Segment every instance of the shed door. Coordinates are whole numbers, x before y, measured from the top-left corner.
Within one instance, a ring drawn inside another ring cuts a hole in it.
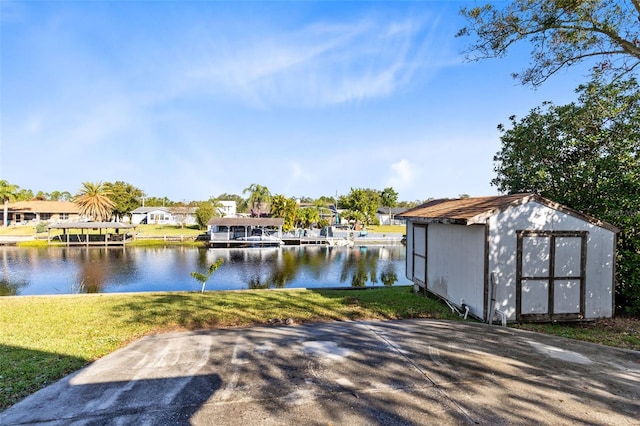
[[[584,314],[586,257],[586,246],[587,232],[529,231],[518,231],[516,307],[516,316],[518,321],[541,321],[582,319]]]
[[[412,280],[417,284],[426,290],[427,262],[426,263],[427,255],[427,226],[423,225],[413,225],[413,245],[412,249],[413,263],[413,267]]]

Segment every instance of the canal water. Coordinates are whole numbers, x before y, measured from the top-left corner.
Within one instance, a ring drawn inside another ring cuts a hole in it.
[[[206,283],[206,291],[218,290],[284,288],[354,287],[373,286],[409,285],[410,281],[405,278],[405,247],[401,245],[387,246],[340,247],[308,246],[273,248],[226,249],[206,249],[187,247],[141,248],[67,247],[31,248],[9,247],[0,248],[0,295],[26,295],[167,291],[200,291],[202,285],[191,276],[191,272],[205,272],[211,264],[221,258],[225,261]]]

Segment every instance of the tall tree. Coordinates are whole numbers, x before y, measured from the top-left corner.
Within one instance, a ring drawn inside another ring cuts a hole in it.
[[[152,196],[154,197],[147,197],[143,196],[141,197],[144,201],[144,205],[148,207],[169,207],[174,205],[177,203],[167,198],[169,197],[161,197],[163,198]]]
[[[49,200],[54,201],[72,201],[73,197],[69,192],[65,191],[54,191],[49,194]]]
[[[313,207],[305,207],[298,210],[298,221],[302,228],[310,228],[313,224],[318,222],[320,219],[320,217],[317,209]]]
[[[197,206],[195,214],[197,223],[200,229],[203,230],[207,228],[208,222],[214,217],[218,217],[219,213],[218,209],[209,201],[197,203]]]
[[[532,47],[530,67],[512,75],[523,83],[538,86],[558,71],[587,60],[596,62],[595,68],[616,78],[634,70],[640,62],[640,0],[515,0],[508,3],[488,4],[481,6],[461,9],[461,14],[466,18],[468,25],[459,31],[458,36],[471,36],[476,39],[466,52],[469,60],[503,57],[513,45],[528,41]]]
[[[284,218],[283,231],[287,232],[295,228],[297,219],[298,207],[295,199],[286,197],[278,193],[277,195],[273,196],[271,202],[271,214],[273,217]]]
[[[634,78],[606,84],[597,80],[578,88],[579,102],[558,106],[548,103],[534,109],[521,120],[511,117],[511,128],[500,125],[502,148],[494,157],[497,176],[492,182],[501,192],[534,192],[616,225],[622,231],[618,237],[617,292],[617,303],[636,313],[640,312],[640,88]]]
[[[317,211],[318,219],[317,223],[320,228],[331,225],[331,221],[327,218],[332,218],[332,210],[328,207],[332,202],[328,203],[324,200],[319,199],[314,202],[314,207]]]
[[[260,215],[269,211],[269,204],[271,200],[271,194],[267,187],[254,183],[248,187],[243,190],[243,194],[249,193],[248,203],[251,207],[252,213],[254,215]]]
[[[360,218],[357,222],[362,222],[365,226],[375,221],[375,217],[380,201],[380,195],[379,191],[371,189],[355,188],[357,189],[351,188],[349,194],[345,196],[340,196],[338,200],[338,206],[341,208],[346,209],[359,214],[349,214],[348,216]]]
[[[386,187],[380,194],[380,201],[382,206],[388,208],[389,221],[389,225],[393,224],[392,223],[392,218],[391,209],[396,205],[398,197],[398,193],[391,187]]]
[[[123,216],[128,215],[131,220],[131,212],[141,205],[140,201],[143,195],[143,191],[128,183],[121,181],[117,181],[113,184],[108,182],[104,184],[105,189],[110,193],[109,197],[114,204],[113,212],[116,216],[116,220],[120,221]]]
[[[34,199],[34,194],[32,190],[28,189],[18,189],[18,190],[15,194],[15,201],[30,201]]]
[[[74,199],[74,202],[79,206],[80,214],[94,221],[105,221],[111,218],[115,203],[109,197],[111,194],[102,182],[83,182],[81,188]]]
[[[8,205],[10,201],[16,200],[19,187],[16,185],[11,184],[5,180],[0,180],[0,198],[4,205],[3,227],[7,227],[8,223]]]

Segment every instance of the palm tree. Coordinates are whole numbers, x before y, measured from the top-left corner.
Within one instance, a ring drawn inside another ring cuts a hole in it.
[[[95,221],[107,221],[111,216],[115,203],[109,197],[110,193],[102,182],[83,182],[82,187],[76,196],[73,201],[79,206],[80,214]]]
[[[389,225],[392,225],[392,216],[391,209],[395,206],[397,202],[398,194],[392,187],[389,187],[380,192],[380,198],[382,206],[388,208],[389,221]]]
[[[283,195],[278,194],[272,197],[271,202],[271,213],[272,217],[282,218],[286,219],[283,226],[283,231],[287,232],[294,229],[297,216],[297,205],[295,199],[291,198],[287,198]]]
[[[0,198],[4,204],[4,227],[6,227],[8,223],[8,205],[9,201],[12,201],[16,199],[17,193],[19,187],[15,185],[9,183],[5,180],[0,180]]]
[[[263,211],[268,213],[269,209],[267,207],[271,200],[271,194],[267,187],[259,185],[254,183],[247,188],[243,189],[243,195],[249,191],[250,195],[248,199],[248,203],[252,206],[252,214],[254,214],[254,209],[257,209],[257,215],[259,216]]]

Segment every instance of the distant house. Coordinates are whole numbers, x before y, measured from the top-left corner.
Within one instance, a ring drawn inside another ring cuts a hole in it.
[[[61,223],[79,222],[81,218],[79,207],[75,203],[68,201],[21,201],[8,204],[8,223],[12,225],[28,224],[32,224],[40,222]],[[4,222],[4,209],[0,207],[0,222]]]
[[[406,273],[417,291],[424,290],[444,298],[452,305],[483,321],[559,321],[593,319],[612,316],[614,312],[616,227],[534,194],[515,194],[500,196],[478,197],[449,200],[435,200],[409,210],[401,215],[407,220],[407,242]]]
[[[237,213],[236,201],[228,200],[219,200],[218,203],[220,203],[221,207],[218,207],[217,210],[221,217],[235,217]]]
[[[180,206],[176,207],[140,207],[132,211],[132,218],[131,223],[135,225],[140,224],[173,225],[183,225],[187,226],[196,224],[195,212],[197,208],[186,206]]]
[[[397,208],[379,207],[376,213],[376,217],[380,224],[381,225],[405,225],[405,218],[396,218],[396,216],[401,214],[408,210],[408,208]]]

